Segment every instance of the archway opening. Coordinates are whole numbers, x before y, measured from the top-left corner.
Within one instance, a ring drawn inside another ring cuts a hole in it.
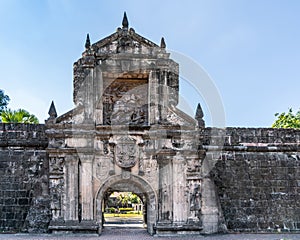
[[[131,192],[114,191],[110,189],[105,193],[102,205],[102,211],[104,219],[104,227],[111,227],[142,228],[146,228],[146,207],[145,207],[146,198],[144,194]]]
[[[99,227],[98,231],[100,235],[104,226],[105,230],[105,210],[106,202],[113,192],[118,192],[119,194],[125,192],[137,195],[142,203],[143,214],[142,215],[142,228],[146,228],[148,233],[151,235],[155,234],[154,228],[157,218],[156,214],[157,204],[157,197],[151,185],[139,176],[133,175],[131,174],[126,178],[122,175],[113,176],[106,180],[100,188],[97,194],[96,201],[96,208],[95,214]],[[117,226],[121,227],[120,225]]]

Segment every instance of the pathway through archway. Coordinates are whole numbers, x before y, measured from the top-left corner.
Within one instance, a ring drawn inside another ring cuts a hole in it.
[[[97,221],[100,225],[99,233],[101,233],[103,228],[115,229],[117,228],[121,229],[125,227],[138,228],[147,230],[149,234],[153,235],[155,231],[153,227],[156,221],[156,217],[157,197],[151,186],[144,180],[138,176],[131,175],[130,178],[124,179],[120,174],[107,179],[100,188],[96,198],[96,211]],[[122,201],[124,205],[121,209],[120,206],[115,206],[113,210],[109,205],[114,203],[109,203],[112,197],[121,199],[125,199],[125,193],[131,195],[136,195],[140,200],[141,204],[132,206],[126,205],[126,200]],[[141,213],[136,216],[131,215],[130,219],[125,217],[127,213],[129,217],[131,213]]]
[[[103,210],[102,208],[104,219],[104,227],[115,228],[146,228],[146,221],[145,217],[146,213],[144,207],[144,202],[146,201],[146,197],[143,195],[137,196],[139,195],[132,192],[123,192],[115,191],[111,193],[111,190],[108,190],[105,195],[103,202]]]

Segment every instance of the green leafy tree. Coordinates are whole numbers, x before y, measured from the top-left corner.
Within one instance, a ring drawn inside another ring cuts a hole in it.
[[[273,124],[272,127],[275,128],[300,128],[300,110],[294,114],[292,109],[291,107],[287,113],[283,112],[284,113],[276,113],[275,115],[277,118]]]
[[[0,89],[0,113],[4,110],[5,110],[8,104],[8,103],[10,100],[9,96],[5,95],[4,91]]]
[[[118,199],[118,204],[119,204],[123,207],[128,207],[129,204],[134,203],[141,203],[141,201],[139,197],[135,194],[131,192],[123,192],[118,196],[117,201]]]
[[[130,199],[128,195],[129,194],[123,193],[125,194],[120,194],[118,197],[118,204],[119,204],[123,207],[128,207],[129,202],[130,204]]]
[[[38,119],[35,115],[31,114],[27,111],[23,109],[14,110],[8,109],[4,110],[3,110],[1,114],[1,119],[3,123],[22,123],[37,124],[39,123]]]
[[[133,203],[137,204],[141,203],[141,202],[140,198],[135,194],[134,193],[130,194],[130,199],[131,203]]]

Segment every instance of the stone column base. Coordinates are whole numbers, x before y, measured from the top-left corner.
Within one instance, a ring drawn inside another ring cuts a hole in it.
[[[156,231],[155,235],[158,236],[165,236],[192,235],[200,235],[202,232],[202,226],[193,225],[185,224],[180,225],[166,224],[158,223],[155,227],[155,231]]]
[[[74,233],[98,233],[99,225],[94,221],[84,221],[78,222],[80,221],[74,221],[71,220],[67,221],[51,221],[49,226],[48,228],[50,232],[55,234]]]

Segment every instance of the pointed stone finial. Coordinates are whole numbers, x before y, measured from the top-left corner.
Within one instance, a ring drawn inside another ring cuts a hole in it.
[[[87,34],[87,36],[85,46],[86,49],[90,48],[91,43],[90,42],[89,34]]]
[[[196,119],[198,123],[198,127],[200,128],[204,128],[205,127],[205,123],[203,119],[204,116],[200,103],[198,103],[196,111],[195,118]]]
[[[57,114],[55,106],[53,100],[52,102],[49,109],[48,113],[50,117],[48,118],[53,119],[57,117]]]
[[[201,120],[204,116],[202,108],[200,104],[201,103],[198,103],[196,111],[195,119],[196,117],[196,119],[201,118]]]
[[[160,48],[166,48],[166,44],[163,36],[161,39],[160,46]]]
[[[122,22],[122,27],[124,28],[128,28],[129,24],[126,13],[125,11],[124,14]]]

